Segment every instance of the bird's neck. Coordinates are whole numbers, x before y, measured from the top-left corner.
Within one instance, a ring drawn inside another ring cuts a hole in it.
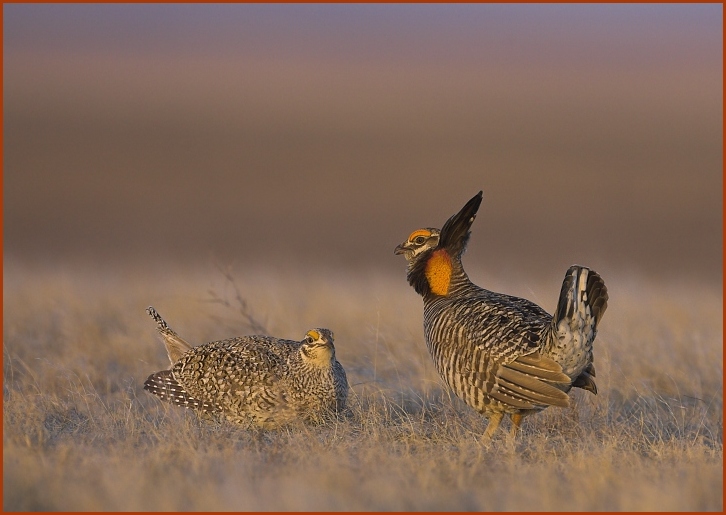
[[[469,280],[462,266],[460,256],[453,256],[445,249],[438,249],[423,257],[423,261],[412,269],[409,275],[409,280],[419,294],[426,298],[447,296]]]

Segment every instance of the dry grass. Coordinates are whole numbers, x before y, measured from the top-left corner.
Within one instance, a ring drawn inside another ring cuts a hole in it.
[[[690,284],[655,284],[628,277],[606,277],[612,298],[596,344],[598,397],[577,391],[571,409],[551,409],[525,420],[522,433],[512,448],[502,437],[486,449],[477,442],[487,422],[443,390],[422,341],[420,301],[402,278],[361,272],[356,275],[297,274],[292,271],[232,270],[228,278],[212,268],[195,270],[51,270],[4,263],[3,424],[4,510],[717,510],[723,510],[723,442],[722,299],[720,289]],[[311,326],[328,326],[336,332],[336,350],[352,384],[351,409],[340,421],[329,425],[293,427],[275,432],[244,431],[230,425],[199,421],[192,413],[163,404],[142,390],[144,377],[166,365],[166,354],[144,309],[152,303],[182,336],[195,343],[251,332],[250,326],[263,327],[276,336],[298,338]],[[535,299],[551,310],[560,287],[555,281],[527,284],[530,295],[507,288],[507,279],[471,275],[484,285]]]

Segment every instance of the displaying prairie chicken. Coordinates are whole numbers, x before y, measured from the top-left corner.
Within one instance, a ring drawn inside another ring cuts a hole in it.
[[[230,421],[247,426],[257,426],[268,429],[277,427],[297,420],[322,421],[345,407],[348,389],[345,371],[335,357],[333,333],[329,329],[319,328],[309,330],[301,342],[257,335],[236,337],[192,347],[174,332],[153,308],[149,307],[146,312],[156,321],[172,365],[170,369],[151,374],[144,383],[144,388],[164,400],[194,410],[201,415],[218,414]]]
[[[572,265],[566,273],[554,316],[529,300],[486,290],[472,283],[463,268],[461,260],[470,236],[470,229],[482,200],[481,190],[455,215],[448,219],[441,229],[427,228],[414,231],[405,242],[395,248],[395,253],[404,255],[408,262],[407,280],[424,299],[424,333],[427,346],[439,374],[456,395],[490,420],[483,438],[490,439],[506,413],[512,417],[512,435],[516,434],[522,417],[550,406],[569,406],[568,393],[573,386],[597,393],[593,360],[593,343],[599,323],[607,307],[608,294],[604,282],[597,273],[585,267]]]

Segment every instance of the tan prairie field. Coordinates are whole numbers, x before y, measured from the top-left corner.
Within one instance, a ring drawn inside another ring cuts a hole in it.
[[[720,287],[695,282],[651,282],[627,275],[604,277],[610,290],[610,305],[601,325],[595,352],[599,395],[575,390],[569,409],[551,408],[527,419],[513,445],[502,432],[488,447],[479,442],[487,421],[448,393],[432,366],[421,332],[421,300],[405,282],[403,264],[400,276],[369,272],[324,273],[313,270],[246,268],[239,265],[158,268],[51,268],[6,261],[4,275],[3,509],[8,510],[371,510],[723,510],[723,398],[722,301]],[[349,409],[340,420],[322,426],[302,425],[275,431],[246,431],[227,423],[201,421],[191,412],[161,402],[141,388],[146,376],[169,365],[163,346],[145,309],[151,303],[184,338],[197,344],[262,329],[276,336],[299,339],[310,326],[328,326],[335,331],[337,357],[346,369],[351,389]],[[552,310],[560,286],[558,277],[502,277],[474,268],[469,275],[489,288],[525,296]]]
[[[3,7],[2,204],[3,288],[3,508],[7,511],[40,510],[366,510],[723,510],[723,4],[190,4],[5,3]],[[515,442],[507,441],[508,421],[488,447],[479,442],[488,422],[449,393],[434,368],[422,335],[422,300],[406,282],[404,259],[392,252],[415,228],[439,227],[481,189],[483,198],[463,262],[472,280],[483,288],[527,298],[553,313],[565,272],[572,263],[591,267],[603,277],[611,295],[595,344],[598,396],[577,389],[568,409],[552,408],[527,418]],[[194,413],[164,403],[141,388],[148,375],[170,365],[147,306],[152,305],[182,337],[195,344],[258,332],[298,340],[312,327],[329,327],[350,384],[349,409],[335,422],[260,432],[198,419]]]

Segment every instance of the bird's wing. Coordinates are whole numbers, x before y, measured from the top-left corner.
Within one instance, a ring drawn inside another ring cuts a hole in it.
[[[520,356],[508,363],[500,363],[494,370],[495,381],[494,379],[489,395],[497,400],[521,409],[530,409],[540,406],[556,406],[565,407],[569,405],[569,398],[567,394],[555,386],[555,384],[567,384],[571,382],[570,378],[562,372],[561,366],[551,359],[536,352]]]
[[[174,376],[189,394],[203,400],[214,400],[225,397],[247,397],[258,391],[269,387],[279,381],[284,361],[282,357],[261,345],[239,345],[239,341],[225,340],[226,341],[211,342],[194,348],[185,354],[173,367]]]

